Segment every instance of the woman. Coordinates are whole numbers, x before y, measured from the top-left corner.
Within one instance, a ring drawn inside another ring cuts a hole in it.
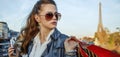
[[[56,25],[57,27],[57,22],[58,22],[61,16],[61,15],[62,14],[58,13],[56,3],[52,0],[39,0],[34,6],[33,10],[32,11],[28,17],[27,19],[27,23],[24,29],[22,29],[21,34],[18,38],[16,42],[15,46],[17,46],[17,51],[17,55],[14,56],[20,57],[20,56],[23,57],[76,57],[76,51],[74,50],[76,46],[75,44],[77,44],[77,43],[73,41],[68,41],[71,39],[68,36],[61,33],[57,30]],[[15,55],[13,55],[14,49],[11,47],[9,47],[8,51],[9,57],[11,57]]]

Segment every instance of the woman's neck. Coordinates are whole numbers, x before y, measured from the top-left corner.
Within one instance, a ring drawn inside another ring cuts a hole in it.
[[[45,42],[48,35],[52,29],[40,28],[40,32],[39,35],[41,44],[42,43],[44,43]]]

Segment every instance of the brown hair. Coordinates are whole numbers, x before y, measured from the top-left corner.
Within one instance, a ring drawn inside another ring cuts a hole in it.
[[[40,13],[37,11],[41,10],[41,5],[44,4],[52,4],[56,6],[56,3],[55,4],[54,0],[40,0],[38,1],[37,2],[34,6],[31,13],[30,14],[27,19],[27,21],[26,25],[21,31],[22,37],[23,35],[24,40],[21,47],[21,53],[25,54],[28,53],[28,47],[30,43],[30,42],[36,35],[39,31],[38,25],[39,26],[37,22],[35,20],[35,14],[36,14]],[[56,8],[57,8],[58,7],[56,7]]]

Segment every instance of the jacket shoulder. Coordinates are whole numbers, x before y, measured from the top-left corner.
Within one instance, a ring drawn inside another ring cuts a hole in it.
[[[70,37],[64,34],[60,34],[60,35],[57,40],[56,48],[64,48],[64,41],[68,38]]]

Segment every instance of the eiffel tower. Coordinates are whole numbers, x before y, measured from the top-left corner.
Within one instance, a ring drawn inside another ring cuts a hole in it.
[[[98,45],[101,46],[101,47],[106,45],[106,41],[108,40],[108,35],[106,31],[103,26],[102,21],[102,14],[101,3],[99,3],[99,21],[97,31],[95,34],[95,38],[98,38],[94,40],[97,40]]]

